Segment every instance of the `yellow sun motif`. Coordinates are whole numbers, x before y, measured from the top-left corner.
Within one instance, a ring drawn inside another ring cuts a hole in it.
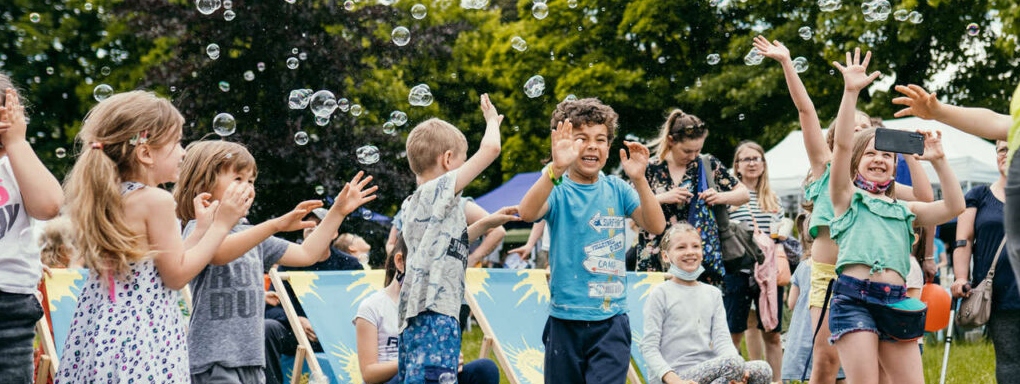
[[[340,343],[333,344],[333,349],[341,352],[330,352],[331,355],[335,356],[340,364],[341,370],[345,372],[349,383],[364,383],[359,367],[357,351]],[[328,375],[332,375],[332,373],[325,373]]]
[[[72,302],[76,302],[81,289],[76,283],[84,279],[83,270],[75,269],[52,269],[52,277],[47,277],[45,281],[50,310],[52,312],[59,311],[56,303],[67,297],[71,298]],[[72,305],[69,309],[73,311],[76,308]]]
[[[290,285],[293,289],[296,296],[302,300],[306,300],[305,296],[311,294],[323,301],[324,301],[315,291],[315,282],[318,278],[317,274],[313,272],[295,271],[288,271]]]
[[[490,276],[487,270],[482,268],[468,268],[466,272],[465,283],[465,289],[467,293],[473,296],[478,296],[479,293],[484,293],[491,301],[492,298],[487,291],[487,281]]]
[[[665,273],[657,272],[638,273],[639,277],[643,275],[643,279],[638,282],[634,284],[634,288],[637,289],[643,286],[648,286],[644,290],[640,297],[640,300],[643,300],[649,295],[653,288],[665,281]]]
[[[509,361],[522,383],[528,383],[537,384],[544,383],[544,353],[532,347],[528,346],[527,340],[522,337],[523,344],[523,348],[519,349],[510,346],[506,346],[506,352]]]
[[[350,301],[352,307],[353,307],[360,303],[362,299],[374,292],[383,289],[385,274],[385,270],[373,270],[369,271],[361,271],[352,273],[356,276],[361,276],[347,287],[348,292],[354,291],[357,288],[361,288],[361,292],[354,299]]]
[[[520,288],[524,286],[530,286],[517,303],[518,306],[534,294],[539,304],[549,301],[550,295],[550,290],[546,278],[546,274],[544,270],[522,270],[518,272],[518,276],[525,275],[513,288],[515,292]]]

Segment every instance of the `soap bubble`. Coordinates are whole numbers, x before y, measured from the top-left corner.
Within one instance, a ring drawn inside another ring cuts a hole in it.
[[[350,103],[348,99],[346,98],[341,98],[337,100],[337,107],[341,112],[345,113],[349,111],[350,107]]]
[[[226,10],[223,15],[226,22],[227,21],[231,21],[236,17],[236,13],[232,10]]]
[[[798,33],[800,37],[804,40],[810,40],[813,36],[813,32],[811,28],[806,26],[805,26],[798,29]]]
[[[456,375],[450,372],[445,372],[439,376],[439,383],[442,384],[455,384],[457,381]]]
[[[229,82],[225,81],[220,81],[218,84],[219,89],[223,92],[229,92],[230,88],[230,86]]]
[[[359,163],[367,165],[373,164],[379,161],[379,157],[380,159],[378,148],[372,145],[367,145],[357,148],[356,152],[357,158]]]
[[[34,12],[30,14],[29,18],[32,23],[37,23],[42,20],[40,14]]]
[[[286,64],[289,69],[297,69],[299,65],[299,60],[295,57],[290,57],[286,60]]]
[[[327,117],[331,115],[337,107],[337,102],[333,93],[327,90],[321,90],[314,93],[311,97],[309,103],[312,112],[317,116],[322,116]]]
[[[350,107],[350,114],[356,117],[359,116],[364,112],[363,107],[359,104],[354,104]]]
[[[564,99],[563,101],[575,101],[578,99],[576,95],[572,94],[568,94]]]
[[[233,8],[232,7],[233,4],[231,0],[223,0],[222,5],[222,6],[225,10],[229,10]]]
[[[978,24],[976,23],[971,23],[966,26],[966,31],[969,36],[977,36],[980,32],[980,28]]]
[[[246,81],[253,81],[255,77],[254,72],[250,70],[243,72],[243,76]]]
[[[710,65],[715,65],[719,63],[721,59],[719,54],[715,53],[707,55],[707,63]]]
[[[196,3],[198,11],[203,15],[207,15],[211,14],[221,7],[222,3],[221,0],[197,0]]]
[[[577,7],[578,5],[578,1],[576,0],[568,0],[567,3],[568,7],[572,9]]]
[[[742,121],[743,120],[745,119],[745,115],[743,114],[739,114],[738,117],[738,119]]]
[[[408,98],[409,103],[413,106],[427,106],[433,104],[433,96],[428,85],[426,84],[419,84],[411,88]]]
[[[206,53],[210,59],[215,60],[219,58],[220,56],[220,48],[217,44],[213,43],[210,44],[206,46]]]
[[[258,71],[261,72],[263,72],[264,71],[266,67],[264,62],[258,62],[256,66]]]
[[[909,12],[905,9],[901,9],[896,11],[893,14],[894,19],[898,21],[907,21],[907,20],[909,16]]]
[[[756,48],[752,48],[749,52],[744,58],[744,63],[749,66],[760,65],[764,57]]]
[[[391,34],[393,43],[399,46],[404,46],[408,44],[410,40],[410,32],[405,26],[399,26],[394,28]]]
[[[534,75],[525,82],[524,86],[524,90],[526,95],[530,98],[536,98],[540,96],[544,93],[545,87],[545,82],[544,78],[540,75]]]
[[[62,148],[57,148],[55,151],[55,156],[58,158],[64,158],[66,155],[66,149]]]
[[[920,13],[916,11],[912,11],[909,15],[909,22],[913,24],[919,24],[923,22],[923,15]]]
[[[842,5],[840,0],[818,0],[817,4],[818,4],[820,10],[824,12],[831,12],[840,9]]]
[[[349,11],[353,11],[355,6],[355,5],[354,1],[350,0],[346,0],[344,3],[344,6],[345,10]]]
[[[532,13],[535,18],[540,20],[545,18],[548,16],[549,10],[547,4],[541,3],[536,2],[532,8]]]
[[[328,115],[324,116],[315,115],[314,120],[317,126],[324,126],[328,125],[330,121],[330,117]]]
[[[294,140],[296,144],[301,146],[306,145],[309,141],[309,137],[307,133],[303,131],[298,131],[294,136]]]
[[[290,109],[303,109],[307,107],[310,101],[310,97],[313,91],[309,89],[296,89],[292,90],[289,96],[288,103]]]
[[[802,73],[806,71],[809,67],[807,59],[804,57],[798,57],[792,60],[794,68],[797,73]]]
[[[396,130],[396,124],[392,121],[386,121],[382,126],[382,131],[386,134],[391,135],[395,134]]]
[[[411,9],[411,13],[412,17],[419,20],[425,18],[427,14],[427,9],[425,5],[421,4],[414,4]]]
[[[528,47],[526,41],[522,38],[519,36],[514,36],[511,40],[511,46],[516,50],[522,52],[526,51]]]
[[[315,186],[314,191],[317,195],[322,195],[325,193],[325,189],[324,186],[320,185],[316,185],[318,186]]]
[[[107,66],[103,66],[100,71],[103,76],[109,76],[111,72],[111,68]]]
[[[391,112],[390,116],[390,120],[397,126],[402,126],[406,123],[408,119],[407,114],[399,110]]]
[[[236,120],[231,114],[225,113],[218,113],[213,120],[213,129],[216,134],[222,137],[230,136],[236,131]]]
[[[244,106],[243,106],[242,110],[244,111],[242,112],[248,113],[250,111],[250,107],[246,105]]]
[[[358,208],[358,213],[362,219],[366,220],[370,220],[373,218],[374,214],[372,211],[366,208],[362,207]]]
[[[94,88],[93,92],[93,96],[95,100],[100,102],[111,96],[113,93],[113,89],[110,85],[106,84],[99,84]]]

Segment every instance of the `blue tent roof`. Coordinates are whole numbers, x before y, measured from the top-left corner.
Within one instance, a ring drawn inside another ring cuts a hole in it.
[[[508,206],[517,205],[531,186],[536,182],[541,174],[541,170],[535,172],[519,173],[505,183],[489,192],[475,199],[476,203],[490,213],[498,210],[503,207]]]

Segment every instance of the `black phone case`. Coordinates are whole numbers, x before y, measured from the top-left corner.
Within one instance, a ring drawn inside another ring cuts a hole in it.
[[[907,131],[883,128],[877,128],[875,134],[875,150],[908,154],[923,154],[924,146],[924,137],[921,133]]]

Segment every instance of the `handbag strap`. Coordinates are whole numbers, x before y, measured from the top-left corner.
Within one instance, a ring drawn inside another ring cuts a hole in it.
[[[1003,248],[1006,243],[1006,237],[1004,236],[996,252],[989,270],[985,278],[991,280],[994,276],[995,268],[1000,255]]]
[[[714,177],[708,177],[705,167],[711,167],[710,155],[706,154],[700,154],[699,157],[701,161],[699,165],[701,169],[700,175],[706,179],[706,183],[710,189],[716,189],[717,185]]]
[[[821,328],[825,318],[826,313],[833,289],[834,280],[829,280],[827,286],[824,300],[820,317],[814,329],[811,346],[807,360],[802,371],[801,382],[807,382],[808,369],[811,367],[813,354],[814,342]]]

